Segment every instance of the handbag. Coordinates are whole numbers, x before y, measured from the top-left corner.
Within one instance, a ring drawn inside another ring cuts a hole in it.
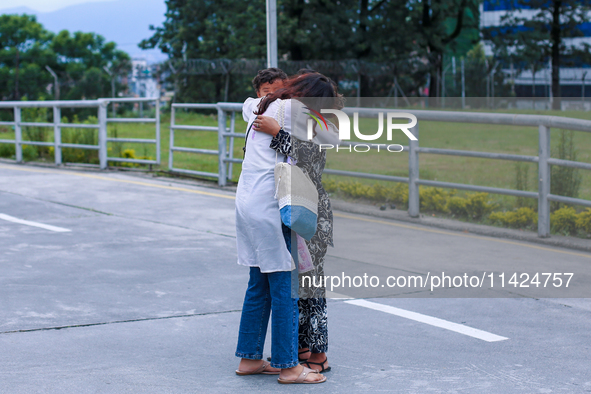
[[[276,190],[275,196],[279,204],[281,220],[286,226],[290,228],[303,238],[309,240],[313,237],[316,232],[317,225],[318,203],[318,192],[314,184],[307,174],[304,173],[301,168],[286,162],[282,162],[275,165],[274,174]],[[281,100],[280,107],[278,113],[280,127],[283,129],[285,121],[285,101]]]

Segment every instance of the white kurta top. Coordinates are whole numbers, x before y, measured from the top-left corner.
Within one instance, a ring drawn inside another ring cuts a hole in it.
[[[284,239],[282,232],[278,201],[274,197],[275,192],[274,171],[276,160],[276,152],[270,148],[272,137],[268,134],[251,129],[246,146],[246,154],[243,162],[236,195],[236,219],[238,264],[253,267],[259,267],[262,272],[292,271],[292,260]],[[255,118],[254,112],[261,99],[248,98],[243,105],[243,117],[250,127]],[[268,108],[264,115],[277,118],[280,100],[275,100]],[[285,115],[286,125],[290,120],[290,109],[286,104]],[[281,163],[284,159],[284,155],[278,155],[277,160]]]
[[[268,134],[251,129],[246,146],[246,154],[243,162],[236,195],[236,220],[238,264],[251,267],[259,267],[262,272],[291,271],[294,267],[283,236],[278,202],[275,198],[274,168],[276,163],[284,161],[285,157],[270,148],[272,137]],[[284,130],[302,140],[307,139],[306,128],[309,117],[302,103],[296,100],[285,100],[285,111]],[[314,125],[317,135],[312,141],[318,144],[323,143],[339,144],[338,131],[332,123],[328,122],[329,130],[323,130]],[[243,105],[243,117],[249,127],[257,116],[254,114],[261,99],[248,98]],[[278,112],[282,100],[278,99],[270,104],[264,115],[272,117],[279,121]]]

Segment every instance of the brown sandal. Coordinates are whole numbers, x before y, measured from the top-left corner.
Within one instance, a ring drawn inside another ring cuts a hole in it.
[[[279,371],[265,371],[268,366],[270,366],[270,364],[266,362],[263,361],[263,363],[260,367],[253,371],[248,372],[244,371],[237,370],[235,371],[237,375],[241,376],[254,375],[260,374],[269,375],[277,375],[281,372]]]
[[[317,371],[303,366],[303,370],[296,380],[289,380],[278,378],[278,382],[281,384],[313,384],[322,383],[326,381],[327,379],[328,378],[324,377],[320,380],[314,381],[307,381],[305,380],[307,376],[311,373],[318,373]]]

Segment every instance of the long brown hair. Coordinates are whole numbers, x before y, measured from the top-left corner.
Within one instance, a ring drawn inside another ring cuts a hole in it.
[[[254,113],[261,116],[268,108],[271,103],[278,99],[305,98],[320,98],[325,100],[311,100],[314,107],[333,108],[338,106],[337,102],[340,97],[337,90],[337,85],[329,78],[319,73],[314,72],[292,76],[284,83],[284,87],[266,96],[258,105],[258,110]]]

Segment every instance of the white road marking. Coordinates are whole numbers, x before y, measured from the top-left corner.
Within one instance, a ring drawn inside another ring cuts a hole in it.
[[[354,300],[344,301],[346,303],[363,307],[383,312],[413,320],[452,331],[489,342],[493,342],[506,340],[510,338],[497,335],[460,324],[450,322],[445,320],[398,308],[361,299],[356,299]]]
[[[0,213],[0,219],[16,223],[30,226],[37,227],[56,232],[70,232],[71,230],[69,229],[53,226],[41,223],[20,219],[4,214]]]

